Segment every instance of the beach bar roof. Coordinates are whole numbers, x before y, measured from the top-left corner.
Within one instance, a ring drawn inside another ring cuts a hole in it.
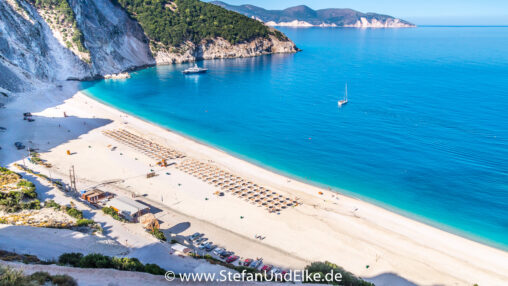
[[[131,221],[136,221],[138,217],[142,216],[150,211],[149,207],[143,204],[125,197],[115,197],[105,204],[115,209],[119,214],[123,216],[127,219]]]
[[[90,202],[94,203],[106,197],[106,193],[98,189],[93,189],[91,190],[84,190],[80,191],[81,195],[82,198]]]

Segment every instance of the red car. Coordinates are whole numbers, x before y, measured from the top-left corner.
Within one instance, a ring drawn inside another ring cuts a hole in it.
[[[240,257],[237,256],[229,256],[226,260],[227,263],[231,263],[235,261]]]
[[[243,266],[247,267],[254,261],[251,259],[245,259],[243,262]]]
[[[264,265],[261,269],[261,271],[268,272],[272,269],[272,266],[270,265]]]

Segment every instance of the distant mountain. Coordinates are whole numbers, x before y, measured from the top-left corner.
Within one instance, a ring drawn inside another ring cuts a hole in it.
[[[369,27],[376,28],[390,28],[415,27],[415,25],[406,21],[389,16],[373,13],[363,13],[350,9],[338,9],[334,8],[326,9],[314,10],[304,5],[292,7],[282,10],[268,10],[252,5],[242,5],[238,6],[232,5],[219,1],[213,1],[211,3],[261,21],[270,26],[283,26],[306,27],[316,26],[327,27],[352,27],[365,28]]]

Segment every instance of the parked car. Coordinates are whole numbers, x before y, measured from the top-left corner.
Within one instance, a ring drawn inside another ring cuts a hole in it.
[[[213,252],[215,255],[219,255],[220,256],[223,252],[227,251],[223,248],[217,247],[219,248],[214,249]]]
[[[209,239],[207,238],[202,237],[195,240],[196,245],[197,244],[200,244],[207,241]]]
[[[253,261],[254,260],[248,258],[244,260],[242,264],[243,266],[248,267]]]
[[[204,248],[210,244],[212,243],[210,242],[205,242],[207,243],[203,243],[198,246],[199,249],[206,249]]]
[[[220,254],[221,258],[225,258],[233,255],[235,253],[231,251],[227,251],[223,252],[221,255]]]
[[[209,252],[210,251],[211,251],[217,247],[216,245],[212,244],[211,244],[207,246],[206,245],[205,250]]]
[[[264,265],[261,269],[261,271],[268,272],[272,269],[272,266],[270,265]]]
[[[233,256],[229,256],[226,260],[227,263],[231,263],[237,260],[239,257],[235,255],[231,255]]]
[[[263,261],[262,259],[259,259],[251,263],[250,267],[256,269],[261,265]]]
[[[15,142],[14,144],[15,146],[18,150],[25,149],[25,146],[20,142]]]
[[[193,234],[188,238],[193,241],[201,237],[202,236],[204,235],[198,232],[197,232]]]
[[[271,269],[270,274],[273,275],[280,273],[282,271],[278,268],[275,267]]]

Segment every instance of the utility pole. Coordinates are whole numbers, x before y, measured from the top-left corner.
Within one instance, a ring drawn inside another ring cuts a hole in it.
[[[76,179],[74,166],[73,164],[69,170],[70,184],[70,190],[76,192],[77,192],[76,183]]]
[[[48,170],[51,183],[52,187],[54,186],[54,182],[52,178],[51,172],[51,168],[47,168]]]

